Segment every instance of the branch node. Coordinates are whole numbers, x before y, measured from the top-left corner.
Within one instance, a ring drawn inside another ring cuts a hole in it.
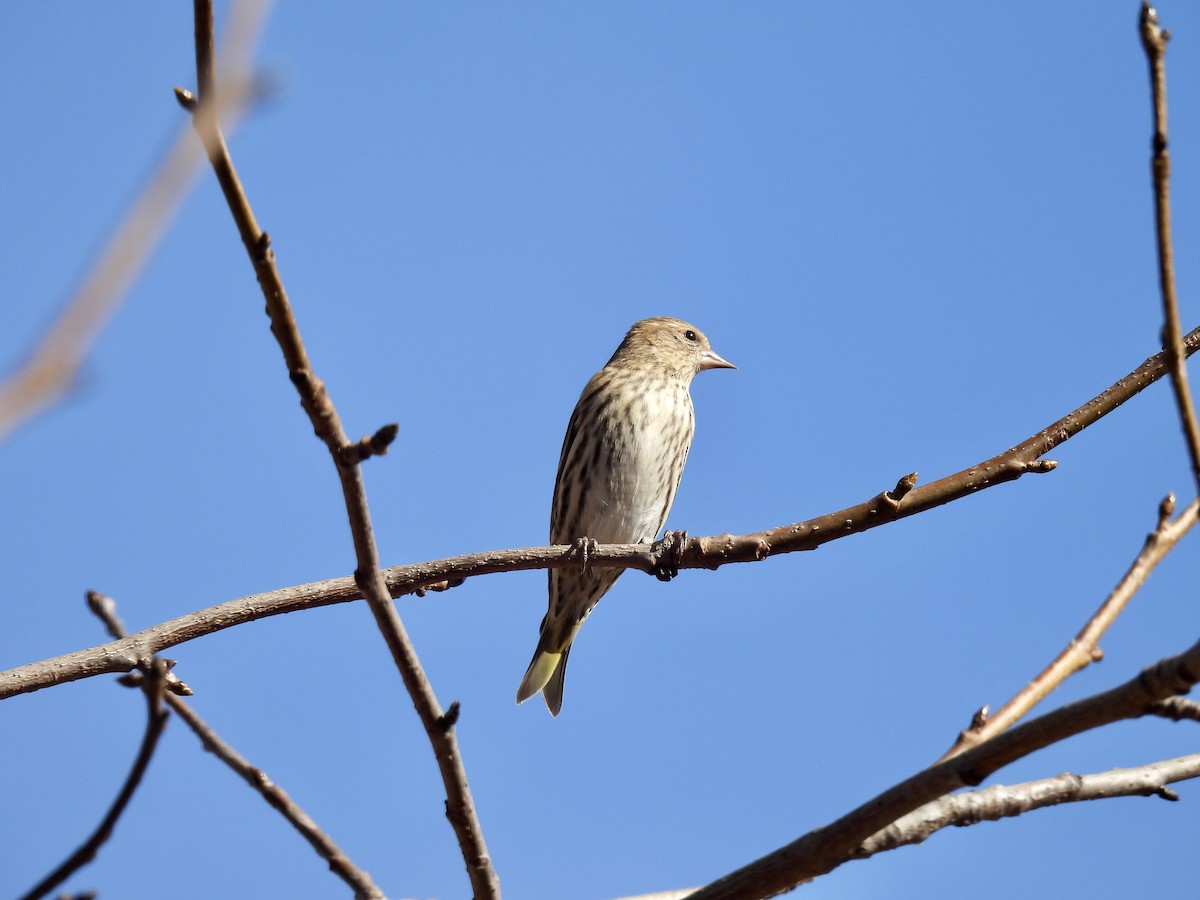
[[[255,257],[255,261],[257,265],[264,265],[270,262],[273,256],[273,252],[271,248],[271,239],[268,233],[263,230],[258,237],[254,247]]]
[[[1177,793],[1166,785],[1162,785],[1155,790],[1153,795],[1172,802],[1179,801],[1180,797]]]
[[[416,587],[413,591],[418,597],[423,597],[429,592],[442,592],[462,585],[466,581],[465,577],[459,577],[444,580]]]
[[[903,498],[916,486],[918,478],[918,473],[914,472],[899,479],[896,485],[890,492],[886,492],[882,495],[882,499],[887,503],[894,508],[898,507]]]
[[[447,733],[453,729],[459,720],[461,709],[460,702],[456,700],[451,703],[449,707],[439,719],[438,724],[442,731]]]

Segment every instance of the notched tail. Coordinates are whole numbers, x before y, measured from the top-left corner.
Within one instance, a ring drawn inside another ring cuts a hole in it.
[[[570,649],[570,643],[562,651],[552,651],[547,648],[552,645],[547,641],[547,633],[543,632],[536,651],[518,689],[516,698],[519,705],[540,691],[551,714],[557,718],[562,706],[566,664]]]

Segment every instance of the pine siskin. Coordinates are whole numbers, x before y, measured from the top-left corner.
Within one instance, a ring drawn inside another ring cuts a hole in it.
[[[704,335],[688,323],[669,317],[655,317],[635,323],[604,368],[589,380],[572,414],[562,448],[551,509],[550,543],[571,544],[585,538],[600,543],[638,543],[653,541],[667,519],[694,434],[694,413],[688,387],[701,369],[736,368],[713,351]],[[517,693],[518,704],[540,691],[553,716],[561,710],[566,663],[572,643],[589,613],[620,576],[622,569],[549,569],[549,609],[541,624],[538,646]]]

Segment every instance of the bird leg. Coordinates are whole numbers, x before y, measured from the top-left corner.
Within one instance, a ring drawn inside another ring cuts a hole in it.
[[[656,561],[651,571],[659,580],[666,582],[674,578],[678,573],[678,564],[684,547],[688,538],[687,530],[665,532],[661,540],[655,544]]]

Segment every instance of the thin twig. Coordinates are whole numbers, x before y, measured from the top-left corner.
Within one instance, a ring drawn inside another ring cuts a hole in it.
[[[1010,727],[1067,678],[1100,658],[1099,640],[1117,618],[1157,565],[1188,531],[1195,525],[1200,514],[1200,498],[1195,499],[1175,520],[1169,519],[1174,506],[1174,497],[1168,497],[1160,507],[1159,519],[1155,528],[1148,536],[1139,554],[1113,590],[1076,636],[1044,670],[992,716],[977,716],[977,721],[969,728],[960,733],[953,746],[940,758],[939,762],[958,754],[991,738]]]
[[[183,700],[171,693],[165,693],[165,700],[170,709],[179,715],[198,737],[206,750],[212,752],[253,788],[297,830],[329,865],[331,871],[354,890],[356,899],[382,900],[385,895],[365,871],[356,866],[341,849],[287,793],[284,789],[270,780],[264,771],[252,765],[224,740]],[[124,625],[117,615],[115,601],[93,590],[87,597],[89,608],[101,619],[110,635],[119,639],[128,636]]]
[[[1018,759],[1077,734],[1109,724],[1150,714],[1156,702],[1188,692],[1200,679],[1200,641],[1181,654],[1161,660],[1122,685],[1065,706],[1010,729],[987,742],[918,773],[882,793],[828,825],[817,828],[789,844],[721,878],[691,896],[690,900],[748,900],[775,895],[828,872],[852,858],[853,852],[878,831],[921,806],[962,787],[979,785],[989,775]]]
[[[1161,797],[1165,799],[1176,799],[1165,785],[1200,777],[1200,753],[1135,767],[1112,769],[1104,772],[1080,775],[1065,773],[1054,777],[1010,786],[996,785],[977,791],[948,795],[915,809],[864,841],[850,856],[854,859],[861,859],[902,846],[920,843],[936,832],[950,826],[965,826],[1022,815],[1028,811],[1062,804],[1129,796]]]
[[[1079,408],[1004,453],[923,487],[909,488],[912,479],[906,478],[895,488],[858,505],[801,522],[751,534],[692,537],[678,549],[671,541],[654,544],[600,545],[589,551],[589,565],[656,571],[668,551],[676,569],[714,569],[733,562],[753,562],[784,553],[805,550],[958,500],[1018,477],[1022,471],[1036,471],[1036,459],[1076,435],[1168,373],[1161,352]],[[358,600],[362,596],[353,578],[339,578],[288,587],[240,598],[164,622],[117,642],[78,651],[0,672],[0,699],[87,677],[130,671],[139,659],[185,642],[250,621],[296,611]],[[489,574],[577,566],[574,546],[562,545],[481,552],[428,562],[392,567],[383,571],[391,597],[420,593],[432,586]],[[1200,347],[1199,327],[1189,334],[1185,345],[1188,355]]]
[[[284,789],[269,778],[266,772],[252,764],[221,738],[191,707],[189,703],[169,694],[166,701],[200,739],[205,749],[213,753],[262,796],[264,800],[284,817],[328,864],[331,871],[353,889],[356,898],[371,898],[381,900],[386,896],[366,871],[355,865],[340,847],[292,798]]]
[[[1167,130],[1167,106],[1165,61],[1169,32],[1160,27],[1156,10],[1143,0],[1139,22],[1139,31],[1149,66],[1153,110],[1154,130],[1152,141],[1152,170],[1159,277],[1164,319],[1162,339],[1173,386],[1176,403],[1189,453],[1194,481],[1200,492],[1200,425],[1188,385],[1174,274],[1169,181],[1171,168]]]
[[[215,114],[206,109],[205,81],[212,82],[211,0],[194,0],[196,28],[195,44],[199,91],[193,122],[211,162],[262,289],[272,330],[282,352],[288,371],[316,433],[330,451],[341,485],[357,559],[355,579],[373,614],[433,748],[447,795],[446,813],[455,832],[476,900],[499,897],[499,882],[488,853],[469,787],[452,722],[441,708],[391,600],[378,557],[360,465],[363,456],[347,436],[334,405],[311,366],[266,233],[260,229],[234,167]]]
[[[23,900],[32,900],[45,896],[79,869],[94,859],[102,845],[110,838],[118,821],[143,778],[169,716],[162,706],[165,678],[170,666],[165,660],[156,660],[145,666],[142,687],[147,704],[147,722],[138,753],[121,789],[106,815],[91,836],[64,862],[24,896]]]

